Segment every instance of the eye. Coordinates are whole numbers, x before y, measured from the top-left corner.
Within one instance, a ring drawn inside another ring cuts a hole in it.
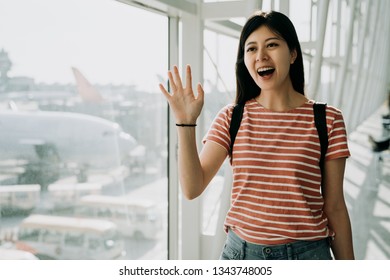
[[[254,47],[248,47],[246,51],[247,52],[251,52],[255,51],[256,48]]]
[[[270,43],[267,45],[267,48],[273,48],[278,46],[278,44],[274,42]]]

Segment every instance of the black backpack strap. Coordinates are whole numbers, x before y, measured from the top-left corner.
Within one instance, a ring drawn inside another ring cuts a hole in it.
[[[313,107],[315,123],[319,137],[321,148],[321,153],[320,162],[319,162],[322,175],[323,175],[324,163],[324,161],[328,146],[328,136],[326,118],[326,103],[322,103],[314,102]]]
[[[233,109],[231,121],[229,131],[231,139],[230,148],[230,155],[232,159],[233,144],[234,146],[235,139],[240,126],[243,115],[244,105],[245,104],[239,103],[235,105]]]

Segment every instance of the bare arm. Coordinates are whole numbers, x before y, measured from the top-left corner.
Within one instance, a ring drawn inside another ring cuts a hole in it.
[[[207,142],[203,148],[200,156],[198,155],[196,143],[196,131],[195,127],[183,127],[177,126],[179,151],[178,157],[179,173],[179,178],[184,196],[188,199],[193,199],[199,196],[204,190],[219,169],[227,155],[226,150],[220,146],[212,142]],[[198,83],[197,90],[198,94],[196,98],[193,92],[192,87],[191,68],[187,65],[186,72],[186,84],[184,88],[177,68],[175,65],[173,72],[169,71],[168,76],[172,92],[171,95],[160,83],[160,89],[167,99],[175,117],[176,123],[185,124],[195,124],[203,106],[204,98],[204,93],[202,87]]]
[[[206,142],[199,156],[197,152],[195,140],[195,129],[188,129],[178,128],[179,144],[178,162],[179,166],[179,178],[184,196],[188,199],[193,199],[199,196],[205,189],[220,168],[227,155],[226,150],[214,142]]]
[[[354,255],[352,239],[352,233],[350,221],[347,208],[345,202],[343,191],[343,184],[346,158],[339,158],[341,159],[330,160],[325,162],[324,198],[325,200],[324,210],[328,218],[329,226],[335,233],[335,237],[332,242],[331,246],[335,259],[347,259],[352,260],[354,259]]]

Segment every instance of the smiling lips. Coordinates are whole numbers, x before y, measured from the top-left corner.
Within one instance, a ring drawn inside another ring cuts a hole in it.
[[[262,77],[264,77],[272,74],[275,70],[275,68],[269,67],[261,67],[257,69],[258,74]]]

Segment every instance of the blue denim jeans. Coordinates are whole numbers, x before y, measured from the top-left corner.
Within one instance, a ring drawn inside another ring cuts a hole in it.
[[[220,257],[220,260],[332,260],[332,256],[330,250],[330,243],[328,238],[316,241],[298,241],[280,245],[260,245],[247,242],[238,237],[232,230],[229,230],[223,250]]]

